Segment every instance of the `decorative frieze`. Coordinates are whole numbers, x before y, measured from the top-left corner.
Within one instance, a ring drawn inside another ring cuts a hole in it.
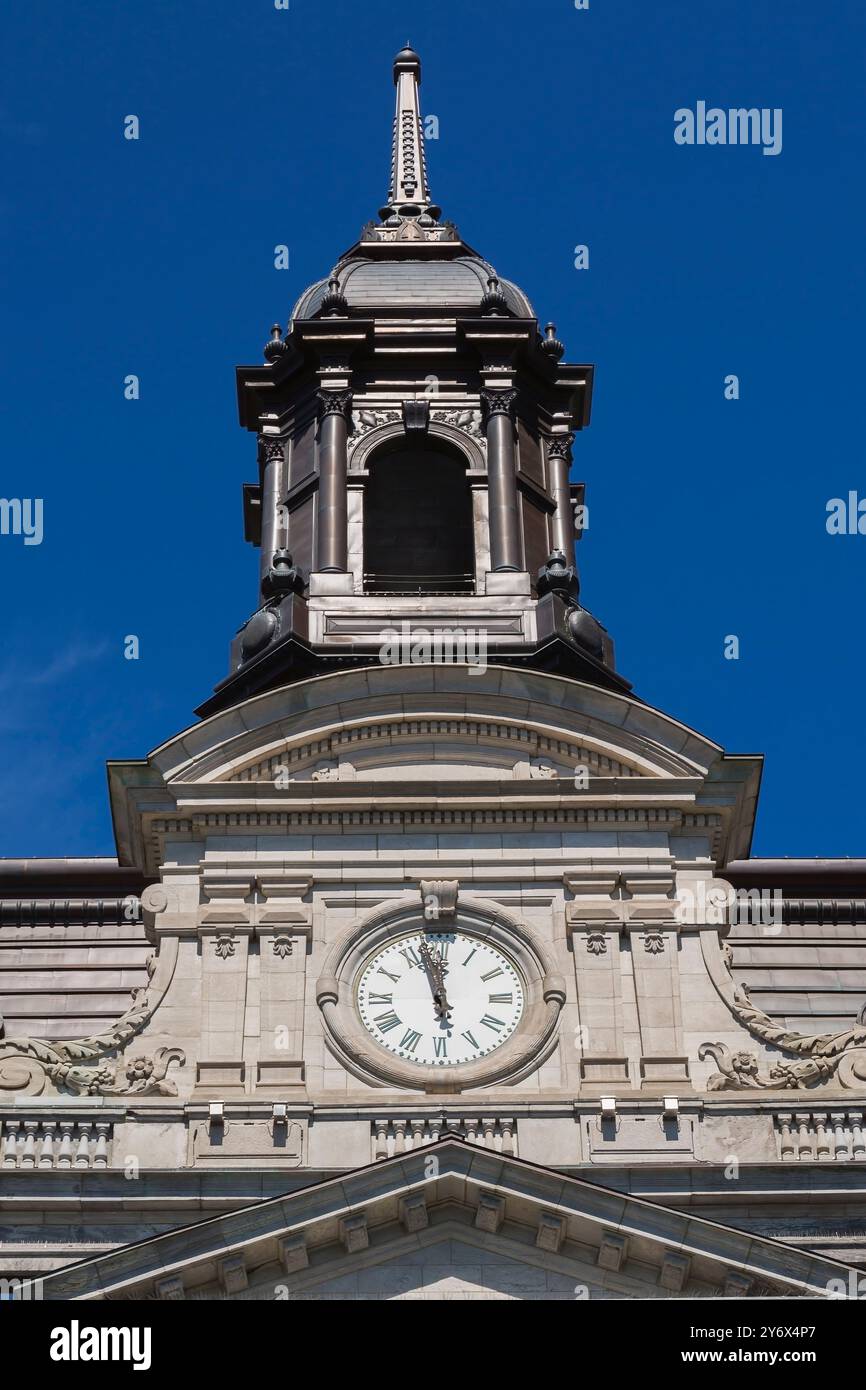
[[[521,754],[528,763],[541,757],[563,762],[569,767],[582,766],[588,768],[590,776],[595,778],[638,777],[646,774],[636,765],[630,765],[571,740],[546,737],[537,731],[518,724],[451,718],[429,718],[383,721],[343,730],[323,738],[303,741],[278,753],[234,771],[226,779],[231,782],[274,781],[282,770],[288,769],[290,778],[303,778],[308,775],[305,765],[321,759],[335,758],[360,746],[372,746],[400,741],[436,738],[467,740],[474,744],[482,743],[519,745]]]

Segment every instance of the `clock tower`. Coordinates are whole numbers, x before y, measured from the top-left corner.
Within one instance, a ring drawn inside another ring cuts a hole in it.
[[[258,440],[258,478],[244,489],[246,536],[260,551],[258,605],[232,642],[229,674],[198,712],[207,716],[251,695],[304,677],[374,662],[395,625],[404,648],[469,631],[490,662],[561,672],[614,691],[631,687],[614,669],[613,641],[580,601],[574,550],[583,512],[583,487],[570,481],[572,443],[589,422],[594,367],[568,363],[552,322],[541,329],[526,295],[470,247],[431,199],[419,98],[421,59],[407,46],[394,61],[396,96],[390,185],[385,203],[327,275],[300,294],[285,330],[276,324],[264,349],[265,365],[237,369],[240,421]]]

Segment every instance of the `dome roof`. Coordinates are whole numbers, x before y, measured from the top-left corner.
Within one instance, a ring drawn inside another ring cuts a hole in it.
[[[366,312],[415,309],[419,314],[451,312],[455,309],[479,310],[490,280],[497,272],[486,262],[474,254],[460,255],[452,259],[406,259],[384,260],[350,255],[334,271],[350,310]],[[328,288],[327,277],[309,287],[296,303],[292,315],[293,320],[314,317],[320,309]],[[499,282],[508,310],[520,318],[535,318],[533,307],[520,288],[504,279]]]

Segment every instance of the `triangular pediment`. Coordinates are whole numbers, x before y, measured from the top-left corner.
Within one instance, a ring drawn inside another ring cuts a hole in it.
[[[848,1278],[848,1266],[759,1237],[449,1137],[441,1141],[271,1200],[81,1262],[44,1279],[45,1299],[241,1298],[269,1300],[419,1298],[511,1299],[825,1296]]]

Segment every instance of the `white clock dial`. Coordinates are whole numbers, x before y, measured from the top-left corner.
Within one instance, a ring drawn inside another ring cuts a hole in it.
[[[473,1061],[488,1055],[508,1040],[519,1023],[524,1007],[524,985],[518,970],[508,957],[485,941],[459,931],[449,933],[419,931],[396,938],[367,962],[358,980],[356,996],[361,1021],[377,1043],[404,1060],[425,1066],[452,1066]]]

